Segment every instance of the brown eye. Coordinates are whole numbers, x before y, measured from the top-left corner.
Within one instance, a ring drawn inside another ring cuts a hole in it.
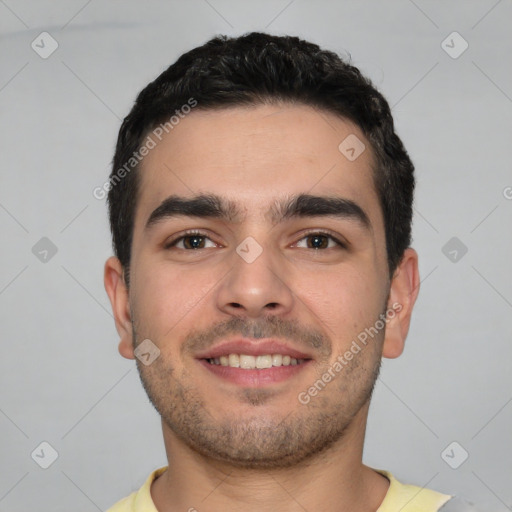
[[[198,232],[192,232],[184,235],[174,240],[170,243],[166,245],[166,249],[173,247],[184,250],[192,250],[205,249],[206,240],[210,240],[214,247],[217,245],[209,239],[205,234]]]
[[[345,245],[333,236],[327,233],[317,232],[307,234],[300,240],[307,240],[306,245],[307,246],[303,248],[318,250],[319,249],[327,249],[337,247],[345,247]],[[331,245],[328,244],[332,241]]]

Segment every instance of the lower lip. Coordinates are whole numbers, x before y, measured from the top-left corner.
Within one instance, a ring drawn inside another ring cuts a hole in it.
[[[296,365],[283,366],[260,369],[244,369],[233,367],[211,364],[202,358],[199,362],[210,372],[219,377],[236,384],[248,387],[259,387],[281,382],[294,376],[309,366],[312,360],[307,360],[300,364]]]

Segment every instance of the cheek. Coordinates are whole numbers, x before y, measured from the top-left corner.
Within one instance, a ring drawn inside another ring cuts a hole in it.
[[[193,310],[202,304],[202,300],[213,286],[212,272],[205,269],[186,269],[176,266],[172,267],[164,262],[153,262],[146,265],[140,264],[133,283],[133,300],[137,315],[142,324],[148,327],[152,334],[157,338],[168,337],[170,330],[186,321],[188,313],[193,314]]]
[[[385,301],[381,289],[382,285],[369,268],[362,272],[354,268],[340,268],[335,271],[333,267],[328,271],[307,275],[297,275],[295,280],[296,286],[295,292],[327,329],[327,333],[334,342],[338,335],[344,341],[375,322],[376,317],[380,314]]]

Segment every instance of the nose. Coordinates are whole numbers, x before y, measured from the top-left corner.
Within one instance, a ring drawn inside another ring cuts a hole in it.
[[[231,315],[238,316],[257,317],[269,315],[284,315],[293,309],[294,295],[287,282],[284,258],[280,259],[278,253],[270,248],[264,248],[260,246],[261,253],[253,260],[242,252],[234,252],[231,270],[226,275],[217,289],[217,307],[222,311]],[[251,251],[256,251],[254,245],[249,244],[249,257]]]

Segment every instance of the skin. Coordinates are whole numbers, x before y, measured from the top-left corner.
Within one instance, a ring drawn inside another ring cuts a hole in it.
[[[160,348],[160,356],[148,367],[136,360],[144,387],[162,417],[162,426],[169,467],[152,485],[151,494],[159,512],[195,509],[213,511],[376,511],[388,490],[389,481],[361,462],[370,397],[382,357],[395,358],[402,353],[419,284],[417,253],[409,247],[391,281],[388,276],[383,217],[371,175],[373,159],[370,145],[358,127],[334,115],[302,105],[279,104],[191,112],[144,158],[134,229],[129,290],[125,287],[122,264],[113,256],[106,261],[104,278],[120,338],[119,351],[122,356],[134,360],[134,346],[147,338]],[[263,389],[232,384],[212,374],[194,359],[199,339],[204,349],[236,335],[277,337],[312,355],[312,363],[293,377]],[[300,193],[343,197],[355,201],[368,215],[372,229],[366,230],[352,219],[321,217],[292,218],[273,225],[267,214],[274,201]],[[237,203],[243,215],[237,222],[189,217],[166,219],[147,231],[143,229],[152,211],[171,194],[189,197],[212,192]],[[296,397],[314,384],[351,345],[352,340],[395,303],[402,308],[320,393],[304,405]],[[166,244],[189,228],[207,232],[202,250],[186,249],[183,242],[166,250]],[[352,163],[337,148],[349,134],[354,134],[366,144],[366,150]],[[264,249],[256,260],[248,264],[235,249],[249,235]],[[345,248],[323,238],[326,248],[315,249],[305,231],[329,231],[349,245]]]

